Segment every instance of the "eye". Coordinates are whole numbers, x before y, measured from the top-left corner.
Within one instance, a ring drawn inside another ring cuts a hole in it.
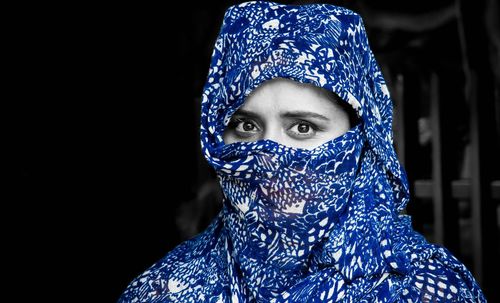
[[[256,122],[250,119],[246,118],[235,118],[229,122],[228,128],[234,131],[235,135],[236,135],[242,138],[248,138],[255,135],[256,134],[260,131],[260,128]]]
[[[318,129],[318,127],[311,123],[306,121],[299,121],[291,126],[289,129],[290,135],[292,136],[300,139],[313,137]]]
[[[253,123],[247,121],[243,121],[238,125],[238,129],[242,128],[242,131],[248,132],[253,131],[257,128],[256,127]]]
[[[307,133],[309,132],[311,128],[310,129],[310,125],[304,124],[298,124],[297,127],[298,132],[301,133]]]

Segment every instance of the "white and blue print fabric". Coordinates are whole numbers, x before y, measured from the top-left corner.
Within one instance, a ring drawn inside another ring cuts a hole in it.
[[[392,140],[392,104],[384,79],[369,45],[362,20],[357,13],[333,5],[315,4],[299,6],[257,1],[232,6],[227,11],[215,46],[202,100],[201,133],[202,150],[210,165],[216,170],[224,195],[223,209],[206,230],[196,237],[181,244],[132,282],[119,299],[119,303],[154,302],[231,302],[235,303],[304,302],[485,302],[482,292],[469,271],[443,247],[430,244],[411,228],[410,217],[400,214],[409,200],[408,183],[394,151]],[[321,87],[333,92],[353,107],[360,122],[343,135],[310,150],[288,147],[269,140],[224,144],[222,136],[232,114],[243,104],[245,97],[261,83],[277,76]]]

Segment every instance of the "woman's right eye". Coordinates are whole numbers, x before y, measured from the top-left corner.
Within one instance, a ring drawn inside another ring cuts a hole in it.
[[[250,137],[256,134],[260,131],[260,129],[258,125],[255,121],[248,119],[236,118],[229,123],[229,128],[233,129],[238,136],[243,137],[245,138]]]

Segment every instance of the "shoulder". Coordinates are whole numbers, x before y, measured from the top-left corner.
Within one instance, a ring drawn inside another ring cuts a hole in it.
[[[220,273],[224,271],[225,266],[221,248],[223,240],[218,229],[220,222],[216,219],[206,231],[192,239],[182,243],[169,253],[162,259],[133,280],[128,286],[117,303],[138,303],[175,302],[189,300],[196,302],[200,301],[199,297],[213,291],[222,284],[224,278]],[[210,286],[206,281],[212,282]]]

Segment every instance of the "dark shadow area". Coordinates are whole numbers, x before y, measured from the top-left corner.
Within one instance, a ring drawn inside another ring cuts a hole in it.
[[[212,173],[201,155],[199,139],[199,104],[213,46],[225,10],[230,4],[243,2],[218,1],[200,5],[184,4],[150,6],[146,4],[76,7],[18,7],[12,10],[16,21],[12,23],[12,71],[6,85],[14,92],[7,99],[7,134],[14,161],[9,160],[8,187],[13,195],[3,203],[8,206],[5,223],[9,288],[14,293],[22,293],[26,301],[47,299],[52,302],[115,302],[128,283],[181,242],[203,230],[220,208],[220,195]],[[451,151],[443,180],[454,180],[468,176],[469,108],[462,91],[466,81],[462,68],[463,62],[456,20],[446,15],[455,1],[410,2],[392,1],[377,4],[366,1],[322,1],[345,6],[359,12],[364,17],[370,41],[397,103],[398,89],[402,87],[407,121],[401,135],[405,140],[404,161],[411,182],[430,179],[432,175],[432,142],[426,133],[430,119],[431,73],[440,77],[441,96],[447,115],[455,117],[441,129],[445,135],[443,151]],[[419,197],[413,182],[414,199],[407,210],[414,218],[415,229],[430,237],[434,234],[432,204],[427,196]],[[471,42],[468,54],[477,58],[472,63],[487,89],[496,88],[496,94],[482,94],[488,98],[495,98],[498,112],[498,74],[480,73],[489,67],[487,46]],[[473,261],[466,244],[473,245],[468,235],[446,245],[469,266]],[[469,202],[457,202],[461,218],[471,218]],[[481,21],[485,11],[470,12],[466,25]],[[423,15],[431,16],[435,25],[418,26]],[[470,220],[458,226],[461,235],[470,233]],[[498,137],[492,137],[490,147],[498,152]],[[498,170],[488,173],[488,180],[499,179]],[[487,281],[489,296],[495,296],[491,281]],[[279,1],[283,3],[303,3],[320,1]],[[484,43],[487,37],[478,37],[477,43]],[[474,32],[466,32],[468,38],[474,37]]]

